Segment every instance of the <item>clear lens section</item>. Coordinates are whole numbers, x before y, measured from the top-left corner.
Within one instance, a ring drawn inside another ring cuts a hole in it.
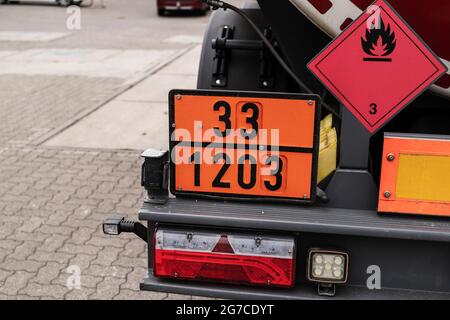
[[[290,238],[263,236],[261,237],[243,234],[225,235],[234,255],[266,256],[282,258],[292,258],[294,249],[294,241]],[[156,248],[168,250],[178,250],[199,251],[212,252],[219,242],[222,235],[217,233],[198,232],[198,231],[189,232],[169,229],[163,230],[159,229],[156,234]]]
[[[196,232],[195,233],[176,230],[158,230],[156,234],[156,249],[175,250],[204,251],[211,252],[214,248],[220,238],[219,234]]]
[[[312,253],[312,276],[318,280],[322,280],[339,281],[344,280],[345,274],[345,256],[341,254],[317,253]]]
[[[104,232],[105,234],[112,235],[118,235],[119,233],[119,229],[118,231],[119,226],[116,224],[104,224],[103,226]]]
[[[246,255],[251,255],[266,256],[284,258],[291,258],[293,255],[294,245],[294,241],[291,239],[281,237],[277,238],[264,236],[265,237],[259,237],[243,235],[229,235],[228,238],[230,244],[235,254]]]

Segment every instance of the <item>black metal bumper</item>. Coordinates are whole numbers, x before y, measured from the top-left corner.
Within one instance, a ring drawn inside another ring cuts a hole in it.
[[[180,224],[201,225],[219,227],[245,228],[261,230],[318,233],[371,237],[390,238],[429,241],[450,242],[450,219],[409,216],[387,215],[380,215],[374,211],[288,205],[278,205],[228,202],[197,200],[177,198],[178,199],[170,199],[166,205],[157,205],[145,203],[139,213],[139,220]]]
[[[207,283],[177,282],[161,279],[150,276],[142,281],[139,289],[147,291],[167,292],[179,294],[202,296],[218,298],[248,300],[316,300],[320,299],[327,300],[333,299],[340,300],[385,300],[389,299],[396,300],[407,300],[411,299],[426,300],[450,300],[450,294],[404,290],[392,290],[388,289],[382,290],[369,291],[365,288],[351,287],[343,287],[338,289],[339,293],[334,297],[322,297],[316,294],[317,288],[311,284],[307,284],[291,289],[273,289],[211,284]]]
[[[297,236],[297,273],[296,286],[289,290],[183,282],[157,279],[151,276],[141,282],[141,289],[226,298],[259,299],[318,299],[317,288],[306,279],[306,259],[308,248],[315,247],[338,248],[349,253],[349,282],[337,288],[336,299],[450,299],[450,219],[410,216],[380,215],[373,211],[301,206],[227,202],[176,198],[168,200],[168,204],[160,205],[145,203],[139,214],[139,219],[148,222],[150,234],[155,224],[165,224],[223,229],[244,229],[259,232],[287,232]],[[369,290],[366,284],[369,276],[368,267],[374,265],[379,266],[381,270],[381,290]],[[149,266],[152,251],[149,247]]]

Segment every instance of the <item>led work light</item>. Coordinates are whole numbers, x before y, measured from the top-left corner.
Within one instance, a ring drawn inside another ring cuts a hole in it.
[[[310,249],[308,257],[308,272],[307,276],[309,281],[323,283],[344,283],[347,281],[348,267],[348,254],[343,252],[323,250],[319,249]]]

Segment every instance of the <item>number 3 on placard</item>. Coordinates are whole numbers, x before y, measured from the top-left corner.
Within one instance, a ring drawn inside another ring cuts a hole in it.
[[[241,112],[245,113],[252,112],[251,116],[247,116],[246,122],[252,126],[250,134],[247,129],[241,129],[240,132],[242,136],[246,139],[250,139],[256,137],[258,133],[259,125],[258,121],[259,117],[259,109],[257,105],[251,102],[247,102],[241,107]],[[218,121],[223,123],[225,128],[222,132],[218,127],[214,127],[214,130],[217,136],[223,137],[228,136],[230,130],[232,126],[230,118],[231,116],[231,109],[230,104],[225,101],[218,101],[213,105],[213,110],[222,112],[222,114],[218,117]]]
[[[378,110],[378,105],[376,103],[372,103],[371,105],[370,103],[370,109],[369,113],[372,115],[373,115],[377,114]]]

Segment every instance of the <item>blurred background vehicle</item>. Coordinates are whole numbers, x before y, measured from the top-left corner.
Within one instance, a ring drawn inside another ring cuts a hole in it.
[[[209,10],[209,6],[204,3],[200,0],[157,0],[157,10],[159,17],[165,14],[169,11],[177,11],[181,10],[186,11],[194,11],[199,13],[204,14]]]
[[[59,5],[67,7],[67,6],[74,5],[81,5],[83,2],[83,0],[36,0],[19,1],[9,0],[0,0],[0,4],[17,3],[55,3]],[[91,2],[93,1],[88,1]]]

